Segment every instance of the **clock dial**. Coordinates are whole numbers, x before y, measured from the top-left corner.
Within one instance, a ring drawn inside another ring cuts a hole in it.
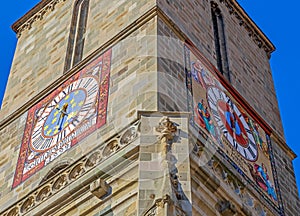
[[[99,86],[97,80],[91,76],[79,79],[71,83],[58,93],[48,105],[40,112],[32,133],[31,140],[31,148],[36,151],[44,151],[52,147],[60,142],[70,135],[78,125],[80,125],[82,121],[89,118],[94,112]]]
[[[107,112],[109,92],[112,49],[108,50],[94,58],[75,73],[53,91],[47,92],[41,100],[28,109],[26,122],[13,182],[13,189],[40,170],[47,166],[78,144],[107,123]]]
[[[256,161],[258,154],[257,146],[251,131],[244,117],[238,108],[234,103],[223,91],[216,87],[210,86],[207,90],[207,99],[208,103],[213,115],[213,117],[223,135],[228,141],[236,150],[241,155],[246,159],[250,161]]]

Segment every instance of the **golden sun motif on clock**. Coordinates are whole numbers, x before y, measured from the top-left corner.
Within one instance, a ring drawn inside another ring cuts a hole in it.
[[[88,76],[79,79],[71,83],[67,86],[54,97],[52,101],[39,111],[37,120],[32,132],[30,146],[35,151],[44,151],[49,149],[59,143],[71,134],[81,122],[94,113],[97,96],[99,88],[99,85],[96,79],[92,76]]]

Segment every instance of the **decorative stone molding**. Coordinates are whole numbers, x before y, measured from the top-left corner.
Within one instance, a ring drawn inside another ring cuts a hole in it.
[[[155,206],[159,208],[164,208],[166,204],[170,204],[171,200],[169,195],[165,195],[163,198],[159,199],[158,198],[155,202]]]
[[[172,140],[174,137],[177,130],[177,124],[171,121],[170,121],[169,117],[165,116],[160,120],[158,127],[156,127],[156,131],[160,133],[161,133],[160,139],[164,138],[164,137],[168,139],[168,140]]]
[[[236,208],[235,207],[232,203],[233,202],[231,202],[227,200],[223,201],[219,201],[217,204],[217,208],[221,215],[224,216],[232,216],[236,214],[237,212]]]
[[[249,36],[250,37],[251,37],[258,47],[264,49],[264,51],[268,54],[266,55],[270,58],[271,54],[275,49],[275,47],[265,35],[246,13],[236,1],[237,0],[219,0],[220,3],[224,4],[227,8],[230,14],[235,17],[238,21],[239,25],[243,26],[247,31]],[[212,4],[216,6],[215,2]]]
[[[258,199],[253,196],[251,191],[246,187],[247,181],[243,182],[239,179],[215,156],[214,156],[208,161],[207,166],[212,173],[217,179],[207,177],[210,184],[215,184],[211,181],[221,181],[217,184],[219,188],[222,184],[226,186],[224,189],[232,192],[237,195],[242,202],[243,203],[242,210],[245,214],[250,211],[255,213],[255,215],[273,215],[273,213],[264,206],[270,206],[266,203],[263,203]],[[232,204],[225,201],[220,201],[216,206],[216,207],[222,215],[235,215],[233,212],[237,212],[236,208]],[[192,157],[199,158],[204,152],[203,150],[204,146],[199,142],[193,144],[193,152]],[[226,213],[231,212],[230,214]],[[271,206],[268,208],[272,208]]]
[[[156,199],[154,204],[142,215],[145,216],[156,216],[158,212],[158,208],[165,208],[166,203],[167,204],[170,204],[171,203],[171,199],[169,195],[166,195],[162,198]]]
[[[165,195],[164,197],[159,199],[155,200],[155,203],[142,215],[145,216],[154,216],[158,215],[159,208],[162,209],[167,208],[172,209],[173,207],[174,211],[173,215],[180,216],[187,216],[187,215],[182,209],[177,206],[174,206],[174,204],[171,199],[169,195]]]
[[[191,210],[191,205],[183,190],[179,179],[178,172],[178,168],[176,167],[178,159],[176,157],[172,152],[172,145],[177,136],[176,132],[180,130],[177,128],[179,125],[172,121],[166,116],[161,118],[158,126],[156,127],[156,131],[159,132],[158,138],[160,141],[162,148],[163,157],[162,166],[165,167],[164,174],[164,178],[162,186],[162,191],[166,193],[170,193],[170,199],[172,202],[173,209],[171,211],[176,215],[189,215],[183,209]],[[166,188],[170,188],[167,191]],[[156,204],[160,204],[157,201]]]
[[[90,185],[90,190],[93,195],[100,199],[104,197],[109,191],[109,186],[104,180],[100,178],[101,179],[98,179],[91,184]]]
[[[47,13],[52,11],[54,10],[56,5],[61,2],[65,2],[67,0],[45,0],[47,1],[42,1],[39,3],[32,9],[26,14],[12,25],[12,29],[16,32],[18,38],[19,37],[20,37],[23,31],[31,29],[32,26],[34,22],[38,20],[42,20]]]
[[[163,154],[165,155],[169,152],[171,147],[172,141],[174,138],[177,131],[177,125],[173,122],[170,121],[169,117],[164,116],[160,121],[158,126],[156,127],[156,131],[160,133],[160,136],[157,138],[160,140],[161,144],[163,147]]]
[[[48,184],[48,186],[44,187],[38,194],[36,198],[37,201],[42,201],[46,199],[51,195],[51,188]]]
[[[35,207],[47,201],[51,197],[80,178],[88,172],[95,168],[99,164],[109,157],[110,157],[120,150],[132,143],[140,135],[139,126],[140,122],[138,121],[122,131],[113,138],[104,144],[99,146],[88,154],[75,163],[67,167],[61,172],[46,181],[35,190],[34,190],[24,197],[26,198],[20,200],[4,211],[0,213],[0,215],[9,216],[14,216],[26,214],[30,214],[29,212]],[[100,195],[99,186],[105,186],[106,189],[106,184],[100,181],[100,185],[96,180],[96,185],[91,190],[95,196]]]

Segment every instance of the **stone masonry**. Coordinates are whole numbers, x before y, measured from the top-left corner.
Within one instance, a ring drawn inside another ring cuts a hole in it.
[[[13,25],[18,37],[18,41],[0,115],[0,215],[8,216],[17,215],[104,215],[114,216],[193,215],[296,215],[299,210],[299,199],[292,161],[296,156],[285,142],[269,61],[271,53],[275,50],[274,46],[242,9],[235,0],[215,0],[224,18],[231,80],[230,84],[216,69],[217,63],[211,13],[211,0],[90,0],[86,31],[86,37],[82,61],[68,71],[63,72],[70,29],[72,10],[76,1],[66,0],[43,0]],[[29,109],[83,68],[96,57],[108,50],[112,50],[106,124],[93,132],[69,150],[16,187],[12,187]],[[197,128],[192,122],[192,112],[189,101],[193,94],[189,90],[185,52],[186,44],[197,52],[203,61],[210,65],[218,79],[222,81],[251,112],[255,119],[259,119],[271,135],[271,146],[277,193],[280,194],[278,208],[264,197],[216,147],[216,140],[202,128]]]

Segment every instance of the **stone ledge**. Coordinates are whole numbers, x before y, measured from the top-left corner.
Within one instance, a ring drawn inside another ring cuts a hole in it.
[[[0,213],[0,215],[9,215],[14,213],[19,214],[25,214],[35,212],[39,215],[45,210],[47,205],[47,209],[56,208],[58,204],[68,198],[70,194],[79,195],[88,191],[91,183],[100,178],[104,178],[117,170],[122,170],[126,167],[129,167],[129,163],[138,160],[138,151],[139,147],[136,141],[139,140],[139,120],[134,123],[127,128],[126,128],[103,144],[97,147],[89,153],[60,172],[58,173],[25,196]]]

